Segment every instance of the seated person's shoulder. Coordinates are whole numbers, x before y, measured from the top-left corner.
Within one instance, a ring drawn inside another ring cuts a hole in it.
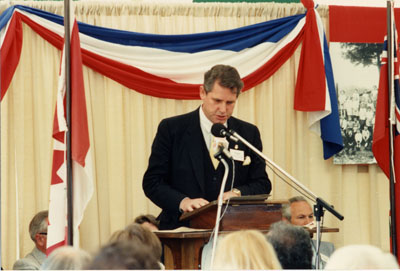
[[[24,258],[18,259],[14,264],[12,269],[15,270],[38,270],[38,268],[30,258],[26,257]]]
[[[335,250],[334,244],[330,242],[323,241],[322,240],[320,249],[321,253],[322,253],[328,256],[330,256]]]
[[[322,242],[325,243],[328,248],[330,248],[333,252],[335,249],[334,244],[330,242]]]

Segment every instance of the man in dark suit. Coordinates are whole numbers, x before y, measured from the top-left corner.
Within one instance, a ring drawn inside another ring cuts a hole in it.
[[[152,147],[148,168],[144,175],[143,182],[143,188],[146,196],[162,209],[160,216],[160,229],[171,229],[188,225],[178,220],[182,212],[189,212],[201,207],[218,198],[220,188],[225,167],[220,163],[215,169],[209,151],[212,137],[211,126],[215,123],[224,124],[227,128],[234,130],[261,151],[262,145],[258,128],[251,124],[238,119],[231,116],[237,99],[243,86],[240,76],[235,68],[224,65],[217,65],[204,74],[204,82],[200,89],[200,96],[203,102],[202,106],[194,111],[186,114],[165,119],[160,122]],[[223,199],[244,195],[265,194],[271,192],[271,184],[265,170],[265,162],[257,156],[243,144],[230,142],[229,149],[233,156],[235,166],[234,183],[232,187],[232,163],[228,163],[230,168]]]

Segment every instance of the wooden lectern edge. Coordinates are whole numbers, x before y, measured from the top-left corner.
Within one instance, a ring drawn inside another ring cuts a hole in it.
[[[197,214],[202,212],[208,209],[213,207],[213,206],[218,204],[217,200],[215,200],[213,201],[208,203],[208,204],[201,207],[190,212],[185,212],[181,215],[179,220],[182,221],[186,220],[187,219],[197,215]]]
[[[241,200],[236,201],[232,197],[229,203],[230,205],[241,204],[252,204],[256,203],[263,204],[267,203],[276,204],[285,204],[289,202],[286,200],[271,200],[267,199],[263,200],[257,199],[245,200],[247,201]],[[186,212],[181,215],[180,220],[181,221],[194,218],[195,217],[199,214],[211,208],[212,208],[218,204],[218,200],[214,200],[208,204],[191,212]],[[339,232],[339,228],[322,227],[321,230],[322,232],[331,233]],[[307,227],[303,227],[311,233],[316,233],[316,228],[311,229]],[[225,205],[227,201],[224,201]],[[199,229],[199,232],[203,230]]]
[[[262,204],[260,203],[283,204],[288,203],[288,201],[286,200],[271,200],[269,199],[261,200],[255,196],[253,200],[248,198],[245,200],[240,199],[245,197],[235,197],[230,199],[229,204],[229,205],[240,204],[252,204],[257,203]],[[185,212],[181,215],[179,220],[182,221],[192,218],[205,211],[217,205],[218,205],[218,201],[214,200],[206,205],[194,210],[190,212]],[[225,200],[222,204],[226,204],[227,200]]]

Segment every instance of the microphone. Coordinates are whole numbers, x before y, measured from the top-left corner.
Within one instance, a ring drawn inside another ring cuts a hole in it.
[[[229,139],[235,141],[233,142],[237,142],[239,141],[236,137],[231,134],[223,124],[219,123],[216,123],[212,125],[211,129],[211,133],[216,137],[226,137]]]
[[[231,154],[223,145],[224,144],[219,144],[218,147],[218,152],[214,154],[214,157],[218,159],[219,155],[224,154],[228,159],[232,160],[233,158]]]
[[[226,128],[223,124],[219,123],[214,123],[211,128],[211,132],[214,136],[219,137],[225,137],[227,133],[227,129]]]

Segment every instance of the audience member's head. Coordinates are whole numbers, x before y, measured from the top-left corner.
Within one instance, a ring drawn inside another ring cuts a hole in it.
[[[48,216],[48,211],[46,210],[38,213],[33,217],[29,225],[29,231],[31,239],[33,240],[37,248],[44,253],[46,253],[47,238]]]
[[[275,250],[283,269],[311,269],[312,265],[312,259],[313,253],[311,245],[310,234],[304,228],[280,221],[271,225],[266,239],[271,243]]]
[[[293,197],[288,200],[288,204],[285,204],[282,208],[282,214],[283,220],[288,222],[294,225],[303,226],[304,226],[314,221],[314,218],[313,211],[310,205],[304,197],[300,196],[295,196],[297,197]]]
[[[374,246],[368,245],[350,245],[338,249],[333,253],[326,264],[325,269],[335,270],[344,269],[348,270],[363,269],[400,269],[396,259],[392,254],[383,252],[380,248]]]
[[[141,215],[135,218],[134,223],[136,223],[148,228],[149,230],[154,231],[158,230],[159,228],[159,222],[156,218],[156,217],[150,214],[146,214],[148,215]]]
[[[268,242],[265,237],[261,232],[254,230],[241,230],[243,231],[238,231],[228,234],[218,242],[213,268],[217,270],[226,269],[236,270],[241,269],[282,269],[273,248]]]
[[[148,246],[151,250],[154,256],[159,260],[161,259],[162,249],[161,243],[158,237],[151,231],[147,228],[143,227],[140,224],[134,223],[129,225],[124,229],[116,232],[110,237],[110,242],[121,241],[130,241],[136,243],[141,243]]]
[[[120,239],[126,240],[126,239],[128,235],[126,231],[124,230],[126,229],[119,229],[112,233],[108,241],[108,243],[116,242],[117,241],[122,240]]]
[[[49,256],[49,257],[45,259],[41,266],[41,270],[81,270],[85,268],[89,263],[91,259],[90,255],[85,251],[81,249],[69,246],[64,246],[54,250]]]
[[[160,268],[159,261],[153,254],[151,250],[148,246],[143,246],[142,242],[120,241],[112,242],[101,248],[92,261],[86,268],[90,270],[129,270],[148,269],[159,270]]]

